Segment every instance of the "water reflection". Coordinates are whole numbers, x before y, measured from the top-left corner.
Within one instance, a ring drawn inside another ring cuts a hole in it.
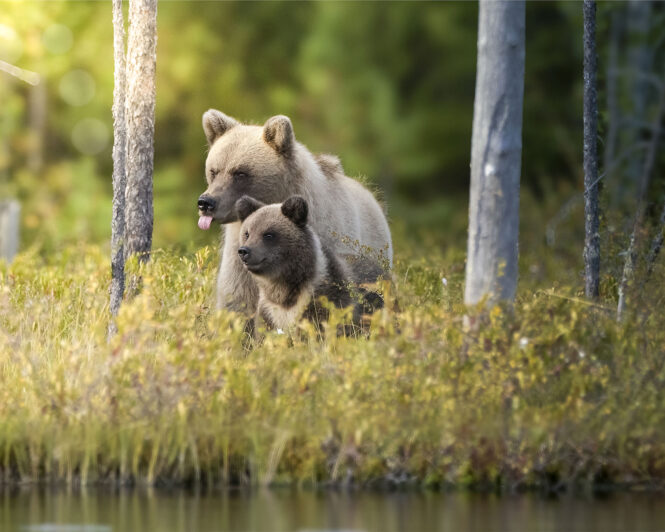
[[[320,532],[324,531],[367,532],[428,532],[432,531],[533,532],[567,531],[574,532],[653,532],[665,529],[665,499],[660,495],[617,494],[603,499],[566,496],[556,499],[528,495],[499,497],[492,495],[408,492],[400,493],[264,490],[251,492],[238,490],[204,494],[139,490],[123,491],[86,490],[74,492],[33,488],[0,492],[0,530],[23,532],[194,532]]]

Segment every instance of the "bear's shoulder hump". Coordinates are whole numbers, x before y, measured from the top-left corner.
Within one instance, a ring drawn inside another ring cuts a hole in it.
[[[335,178],[340,175],[344,175],[344,171],[340,160],[337,156],[329,154],[318,154],[314,156],[317,163],[325,175],[329,178]]]

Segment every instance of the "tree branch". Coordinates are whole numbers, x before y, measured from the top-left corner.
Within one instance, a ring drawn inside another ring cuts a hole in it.
[[[39,84],[41,78],[39,74],[35,72],[20,68],[7,62],[0,60],[0,70],[17,78],[29,84],[34,86]]]

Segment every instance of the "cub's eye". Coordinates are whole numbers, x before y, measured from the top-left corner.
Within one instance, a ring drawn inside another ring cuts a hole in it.
[[[211,169],[210,172],[211,176],[213,179],[219,174],[219,170],[213,169]]]
[[[233,178],[238,179],[243,179],[247,178],[247,173],[243,171],[238,170],[233,172]]]
[[[263,234],[263,239],[267,241],[273,240],[275,236],[274,233],[268,232]]]
[[[247,238],[248,240],[249,235],[248,231],[245,231],[244,236],[245,241]]]

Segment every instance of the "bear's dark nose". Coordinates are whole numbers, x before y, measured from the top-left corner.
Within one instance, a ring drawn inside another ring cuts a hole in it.
[[[249,259],[250,255],[250,250],[248,247],[244,246],[238,249],[238,254],[240,258],[243,262],[245,262]]]
[[[205,195],[201,195],[198,200],[198,208],[203,212],[213,211],[216,206],[216,201],[212,197]]]

